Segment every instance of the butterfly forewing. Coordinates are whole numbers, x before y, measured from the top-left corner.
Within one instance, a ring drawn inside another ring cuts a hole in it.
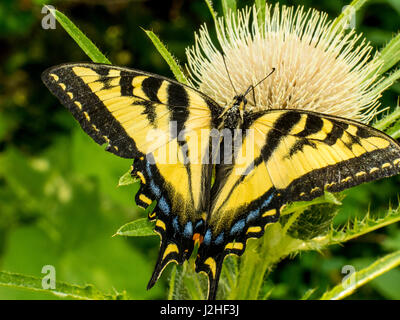
[[[266,163],[274,186],[285,198],[284,202],[312,199],[323,194],[324,190],[335,192],[369,181],[393,175],[399,173],[400,151],[399,144],[393,139],[376,129],[354,121],[326,115],[321,115],[309,112],[287,111],[273,111],[272,114],[281,114],[277,122],[272,123],[268,121],[269,115],[265,114],[256,120],[253,124],[255,128],[268,123],[273,129],[280,121],[284,122],[289,118],[293,119],[290,130],[278,132],[278,138],[279,142],[274,145],[272,152],[268,149],[272,148],[266,144],[263,153],[263,159]],[[272,132],[265,137],[271,136]]]
[[[141,178],[142,186],[136,196],[137,204],[146,208],[156,199],[157,205],[150,218],[157,220],[155,229],[161,236],[162,242],[158,261],[149,286],[153,285],[166,265],[171,261],[183,262],[191,253],[193,246],[193,234],[203,227],[210,190],[207,186],[211,183],[211,166],[203,158],[209,155],[208,132],[216,126],[220,107],[206,96],[186,86],[165,78],[136,70],[99,64],[66,64],[47,69],[41,77],[46,85],[72,113],[84,131],[100,144],[107,144],[107,150],[122,157],[135,159],[132,174]]]

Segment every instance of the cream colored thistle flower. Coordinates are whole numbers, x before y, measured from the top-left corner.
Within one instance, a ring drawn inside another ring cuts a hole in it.
[[[310,110],[354,119],[366,122],[372,119],[376,112],[381,91],[375,89],[383,78],[377,75],[382,63],[376,55],[371,59],[372,47],[359,35],[355,34],[354,30],[344,33],[333,27],[326,14],[315,10],[304,11],[303,7],[296,9],[277,5],[273,9],[270,5],[266,9],[264,24],[260,27],[255,6],[239,11],[236,17],[231,12],[226,18],[219,18],[217,24],[217,35],[234,88],[228,77],[221,53],[213,43],[207,29],[204,24],[195,36],[195,45],[186,51],[188,62],[187,68],[191,79],[190,83],[222,105],[230,104],[236,93],[244,93],[249,86],[257,83],[275,68],[275,72],[255,89],[255,103],[251,94],[248,95],[249,107],[260,109],[282,109],[286,108]]]

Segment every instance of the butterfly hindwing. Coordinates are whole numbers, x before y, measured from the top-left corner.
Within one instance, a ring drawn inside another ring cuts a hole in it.
[[[234,139],[240,143],[234,142],[237,147],[232,146],[233,160],[221,155],[221,163],[216,166],[216,179],[211,191],[211,206],[207,221],[207,228],[205,232],[204,239],[198,251],[199,255],[196,261],[197,270],[207,273],[209,278],[209,298],[214,299],[216,295],[217,284],[223,261],[225,256],[232,253],[240,255],[244,252],[246,245],[246,240],[251,237],[261,237],[264,232],[264,226],[277,221],[279,217],[279,210],[283,203],[269,176],[266,165],[262,161],[258,161],[261,151],[255,147],[255,140],[260,138],[255,131],[245,127],[236,134],[226,131],[223,135],[223,146],[230,145],[230,141]]]
[[[228,254],[233,253],[240,255],[244,252],[247,239],[251,237],[261,237],[267,224],[278,220],[282,206],[289,202],[313,199],[323,194],[324,190],[337,192],[362,183],[400,173],[400,146],[396,141],[376,129],[354,121],[300,110],[272,110],[259,113],[248,113],[243,126],[242,135],[239,140],[239,147],[232,164],[222,164],[217,166],[216,181],[211,192],[211,209],[208,217],[204,240],[199,249],[199,255],[196,262],[198,271],[204,271],[209,275],[210,297],[215,298],[218,279],[224,257]]]
[[[211,182],[211,167],[203,157],[208,157],[209,133],[217,124],[220,107],[206,96],[195,90],[171,80],[155,75],[136,70],[100,64],[84,63],[66,64],[50,68],[43,73],[42,78],[46,85],[72,113],[84,131],[100,144],[107,144],[107,150],[121,157],[134,158],[132,174],[141,179],[141,187],[136,196],[136,203],[146,209],[153,201],[158,201],[154,211],[149,213],[149,218],[156,221],[155,231],[161,235],[161,243],[159,257],[149,285],[153,285],[166,265],[172,261],[181,263],[190,256],[193,248],[193,237],[204,225],[206,206],[209,201],[209,191],[207,187]]]

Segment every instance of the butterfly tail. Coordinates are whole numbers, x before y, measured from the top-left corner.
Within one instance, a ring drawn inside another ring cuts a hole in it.
[[[209,257],[200,263],[199,258],[196,262],[196,272],[203,272],[207,274],[208,278],[208,295],[207,300],[215,300],[217,294],[218,284],[221,272],[223,261],[223,255],[220,255],[216,257]]]
[[[211,272],[208,275],[208,295],[207,299],[210,300],[216,300],[216,297],[218,286],[220,274],[222,267],[222,262],[217,268],[217,273],[215,277]]]
[[[147,286],[147,290],[148,289],[152,288],[157,281],[160,276],[165,268],[170,262],[181,263],[179,248],[176,244],[172,242],[162,241],[161,244],[157,261],[154,270]]]
[[[193,241],[190,239],[181,239],[173,238],[169,232],[170,228],[165,227],[168,226],[160,219],[158,219],[155,228],[155,232],[159,234],[161,238],[161,243],[157,261],[152,275],[147,287],[147,289],[152,288],[157,281],[161,274],[165,268],[170,262],[174,262],[178,264],[182,264],[186,260],[189,258],[193,250]]]

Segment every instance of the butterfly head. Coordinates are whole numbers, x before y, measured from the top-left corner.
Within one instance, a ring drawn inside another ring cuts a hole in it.
[[[247,98],[246,100],[245,95],[237,95],[236,97],[235,95],[232,105],[233,107],[236,106],[240,112],[242,117],[247,103]]]

